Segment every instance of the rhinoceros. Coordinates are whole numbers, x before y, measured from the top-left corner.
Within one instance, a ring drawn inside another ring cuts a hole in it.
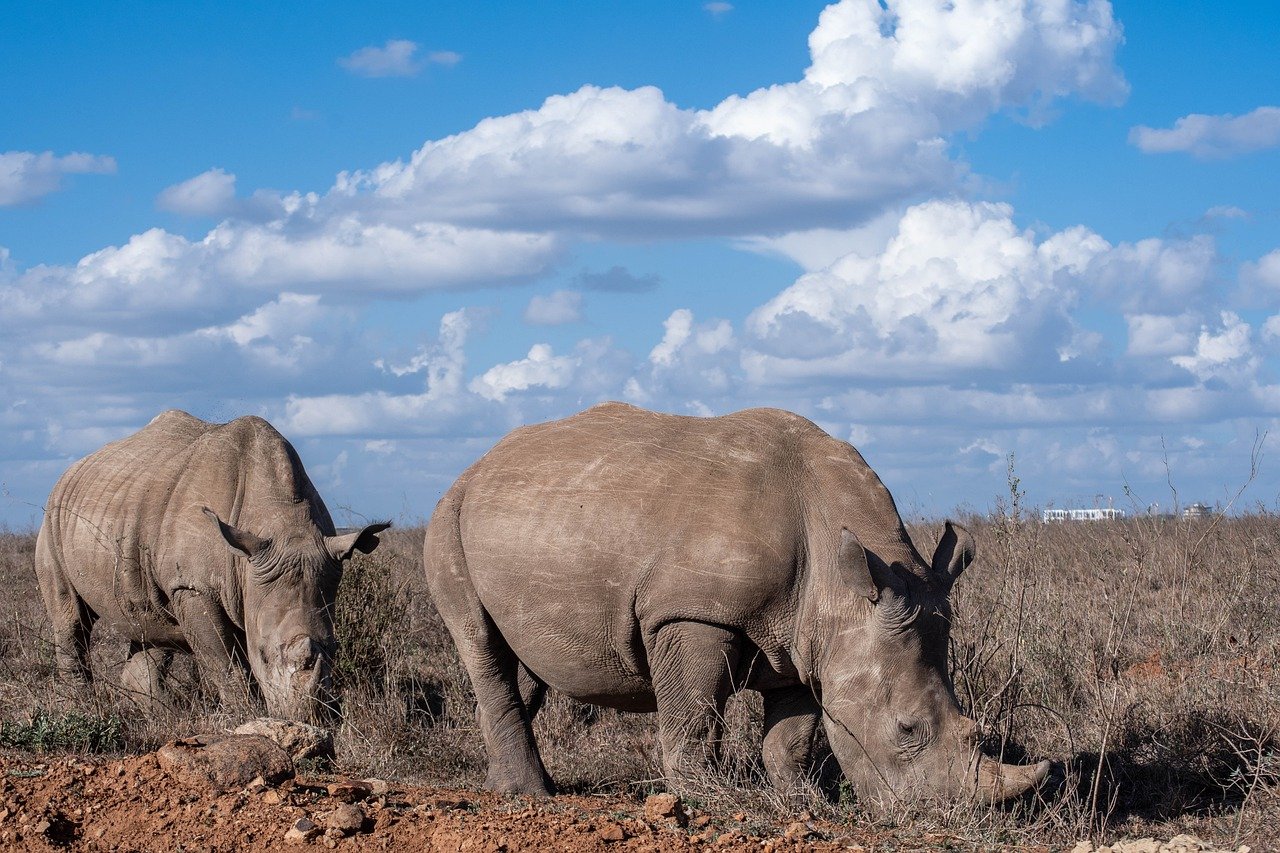
[[[259,692],[272,716],[314,721],[327,719],[335,641],[332,611],[344,561],[356,551],[371,553],[388,524],[375,524],[338,536],[328,512],[290,443],[261,417],[242,417],[225,424],[211,424],[177,410],[164,412],[137,433],[110,444],[74,464],[54,485],[37,539],[35,563],[41,590],[53,627],[57,669],[66,680],[83,683],[91,680],[88,657],[90,631],[100,619],[129,639],[131,656],[123,674],[125,680],[155,688],[164,656],[174,650],[193,653],[201,676],[217,688],[224,702],[245,706],[245,698]]]
[[[764,697],[763,760],[772,784],[788,789],[805,774],[820,719],[844,775],[868,801],[974,796],[999,801],[1020,795],[1044,781],[1051,765],[1006,766],[981,754],[979,728],[958,706],[948,672],[949,589],[975,555],[972,536],[950,521],[930,562],[921,557],[906,532],[891,495],[857,450],[798,415],[775,409],[754,409],[720,417],[698,418],[655,413],[610,402],[558,421],[517,429],[466,470],[439,501],[425,535],[425,570],[431,592],[473,683],[489,764],[486,786],[502,792],[549,794],[552,789],[530,726],[547,686],[583,702],[635,712],[657,712],[664,772],[675,788],[703,769],[720,734],[721,712],[732,691],[754,689]]]

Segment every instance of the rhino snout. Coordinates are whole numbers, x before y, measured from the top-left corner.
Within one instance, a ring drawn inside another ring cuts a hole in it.
[[[316,668],[322,660],[330,657],[324,646],[311,638],[304,636],[296,639],[284,647],[282,657],[286,667],[295,671],[311,670]]]

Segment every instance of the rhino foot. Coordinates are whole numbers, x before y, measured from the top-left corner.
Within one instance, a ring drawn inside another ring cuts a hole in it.
[[[554,787],[549,778],[537,779],[520,778],[509,774],[490,772],[484,784],[485,788],[496,793],[504,795],[521,795],[535,797],[549,797],[555,795]]]

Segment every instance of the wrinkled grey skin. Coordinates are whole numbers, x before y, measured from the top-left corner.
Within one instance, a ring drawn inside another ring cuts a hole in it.
[[[315,721],[326,719],[334,651],[333,606],[343,562],[356,550],[372,552],[385,523],[340,536],[291,445],[265,420],[248,416],[217,426],[178,411],[167,411],[133,435],[110,444],[73,465],[58,481],[49,499],[36,547],[36,572],[53,627],[59,675],[76,683],[91,680],[86,653],[93,624],[102,619],[130,640],[132,656],[123,673],[125,687],[154,696],[177,651],[194,653],[202,677],[217,687],[224,702],[240,705],[248,701],[254,684],[272,716]]]
[[[794,414],[764,408],[708,419],[657,414],[611,402],[563,420],[516,430],[464,473],[439,502],[426,534],[425,566],[429,587],[472,679],[489,760],[488,786],[498,791],[543,794],[551,790],[530,726],[547,685],[581,701],[631,711],[657,711],[664,768],[673,785],[699,771],[719,737],[719,717],[730,692],[746,688],[764,694],[764,763],[775,786],[790,788],[805,772],[820,719],[842,769],[865,799],[981,797],[999,802],[1043,782],[1049,766],[1004,766],[979,754],[977,727],[957,706],[946,665],[950,584],[973,557],[972,537],[950,522],[932,561],[924,561],[907,536],[890,494],[855,449]]]

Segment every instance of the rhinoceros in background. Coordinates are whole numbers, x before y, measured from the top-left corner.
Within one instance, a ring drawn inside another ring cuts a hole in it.
[[[705,760],[729,693],[747,687],[764,695],[764,762],[773,784],[787,788],[805,772],[819,719],[845,775],[868,799],[979,796],[999,802],[1042,783],[1050,765],[1005,766],[980,754],[978,726],[960,712],[948,674],[949,588],[975,554],[971,534],[950,522],[930,563],[922,559],[907,535],[890,494],[857,451],[800,416],[777,410],[756,409],[716,418],[676,417],[609,402],[563,420],[517,429],[466,471],[440,500],[425,535],[427,582],[473,682],[489,763],[487,786],[503,792],[549,794],[551,786],[530,728],[547,686],[584,702],[631,711],[657,711],[664,772],[677,784]]]
[[[256,685],[271,715],[309,721],[326,718],[334,650],[333,606],[344,561],[356,550],[371,553],[387,523],[336,536],[331,518],[290,443],[262,418],[243,417],[226,424],[209,424],[181,411],[167,411],[133,435],[110,444],[73,465],[54,486],[38,536],[35,563],[42,594],[53,624],[58,673],[75,682],[89,681],[88,644],[93,623],[103,619],[130,641],[132,656],[122,676],[127,683],[155,690],[166,657],[174,650],[193,652],[202,676],[218,688],[224,703],[242,702]]]

